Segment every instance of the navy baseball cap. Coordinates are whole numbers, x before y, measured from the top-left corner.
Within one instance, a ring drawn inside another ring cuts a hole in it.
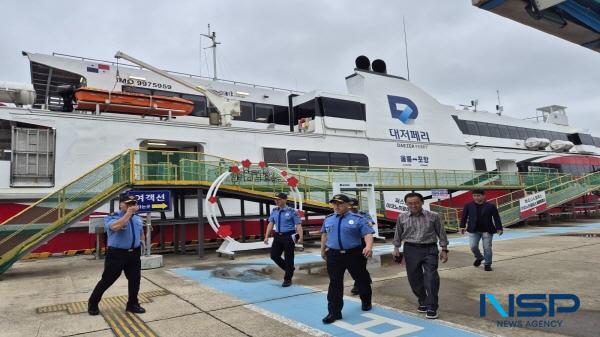
[[[350,198],[347,196],[343,194],[337,194],[333,196],[329,202],[332,203],[350,203]]]
[[[286,193],[280,192],[278,193],[276,193],[275,196],[276,199],[283,199],[287,200],[288,199],[288,195]]]
[[[121,195],[120,193],[119,200],[121,202],[132,202],[132,201],[137,203],[137,199],[136,197],[132,195],[128,195],[127,193],[122,193]]]
[[[357,198],[350,198],[350,204],[353,206],[359,206],[359,202]]]

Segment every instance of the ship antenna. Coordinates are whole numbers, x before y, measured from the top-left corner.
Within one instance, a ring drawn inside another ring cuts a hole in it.
[[[213,31],[212,34],[210,28],[210,24],[208,24],[208,34],[202,34],[200,35],[209,38],[212,42],[212,46],[206,48],[212,48],[213,50],[213,80],[217,80],[217,73],[216,48],[218,44],[220,44],[221,43],[216,41],[216,32]]]
[[[407,73],[407,77],[410,82],[410,77],[409,60],[408,51],[407,40],[406,27],[405,22],[405,18],[403,15],[403,26],[404,34],[405,52],[406,63]]]
[[[501,104],[500,98],[499,89],[497,89],[497,93],[498,105],[496,106],[497,114],[500,116],[502,114],[503,110],[503,106]]]

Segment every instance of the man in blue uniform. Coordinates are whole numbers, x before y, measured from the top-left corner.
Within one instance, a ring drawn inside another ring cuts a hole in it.
[[[303,233],[300,216],[296,210],[287,206],[287,194],[281,192],[276,194],[275,198],[276,206],[271,213],[265,235],[264,243],[268,245],[269,234],[273,231],[274,237],[271,249],[271,258],[279,267],[285,271],[284,280],[282,286],[289,287],[292,283],[292,279],[294,271],[294,256],[295,240],[302,244],[303,238]],[[284,259],[280,256],[284,253]]]
[[[365,218],[365,219],[371,227],[376,224],[375,223],[375,222],[369,213],[365,211],[359,210],[359,203],[358,199],[354,198],[350,198],[351,211],[356,214],[358,214]],[[351,290],[351,294],[353,295],[357,295],[359,294],[359,290],[358,285],[356,280],[356,278],[352,289]],[[366,246],[364,239],[361,239],[363,248]],[[372,282],[369,273],[369,284],[373,283]],[[354,278],[353,274],[351,276]],[[367,273],[368,275],[368,270]]]
[[[328,303],[328,315],[322,320],[326,325],[342,319],[343,295],[343,280],[346,269],[351,273],[357,282],[363,311],[372,310],[370,278],[366,268],[367,259],[372,256],[373,235],[374,231],[363,217],[350,211],[350,200],[346,195],[338,194],[331,199],[330,203],[335,213],[327,216],[321,229],[321,256],[325,260],[330,280],[327,297]],[[365,247],[362,246],[361,237],[365,239]]]
[[[105,231],[108,236],[108,246],[105,258],[104,271],[101,279],[96,286],[91,295],[88,302],[88,313],[91,315],[99,315],[98,305],[104,292],[117,280],[123,270],[128,280],[128,302],[126,306],[126,310],[134,313],[144,313],[145,309],[140,306],[138,300],[138,294],[140,286],[141,272],[141,257],[140,239],[143,233],[143,221],[136,213],[139,209],[137,202],[135,197],[124,193],[119,197],[120,203],[119,205],[120,211],[105,217]]]

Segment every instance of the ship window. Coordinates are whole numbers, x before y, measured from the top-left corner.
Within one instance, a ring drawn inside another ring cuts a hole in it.
[[[478,135],[479,133],[477,127],[476,122],[472,121],[466,121],[468,134],[473,135]]]
[[[333,166],[349,166],[350,164],[349,158],[349,154],[345,153],[331,153],[330,156],[330,164]]]
[[[289,125],[289,108],[286,106],[274,106],[274,123],[280,125]]]
[[[499,133],[499,137],[502,138],[510,138],[509,131],[508,132],[508,127],[505,125],[498,125]]]
[[[307,102],[306,102],[294,107],[293,112],[294,110],[294,125],[298,125],[298,120],[302,118],[313,118],[314,120],[316,113],[316,99],[315,101],[314,99]]]
[[[350,154],[350,165],[353,166],[363,166],[368,167],[369,165],[368,158],[366,155],[362,154]]]
[[[582,142],[582,144],[587,145],[594,145],[594,142],[592,136],[588,134],[579,134]]]
[[[309,152],[309,164],[312,165],[326,166],[330,164],[329,157],[329,153],[327,152],[311,152],[313,151]]]
[[[181,97],[181,94],[176,92],[159,90],[153,90],[153,94],[151,95],[155,96],[174,97]]]
[[[247,121],[253,122],[253,104],[248,102],[240,102],[240,116],[233,117],[234,120]]]
[[[473,159],[474,167],[476,171],[487,171],[487,169],[485,159]]]
[[[519,128],[510,126],[509,125],[508,130],[509,128],[510,138],[515,139],[520,139],[519,132],[518,133],[518,129]]]
[[[285,149],[275,148],[263,148],[263,156],[265,163],[270,164],[268,165],[275,164],[281,164],[285,165],[286,163],[286,153]]]
[[[518,127],[517,130],[519,135],[518,139],[523,139],[524,141],[527,137],[528,138],[527,130],[526,128]]]
[[[544,130],[536,129],[534,131],[537,138],[546,138],[546,136],[544,132]]]
[[[493,124],[489,124],[488,126],[489,132],[491,137],[496,137],[496,138],[500,137],[500,132],[498,126],[498,125]]]
[[[259,104],[255,104],[254,106],[255,110],[255,121],[261,123],[273,123],[273,115],[274,109],[272,105]]]
[[[488,137],[490,136],[488,127],[488,123],[476,123],[478,124],[478,128],[479,134],[480,136],[484,136]]]
[[[294,151],[290,151],[287,153],[288,163],[290,165],[307,165],[309,164],[308,157],[308,152],[306,151],[302,151],[292,150]]]
[[[460,131],[464,134],[465,134],[468,132],[465,121],[464,120],[460,120],[456,115],[452,115],[452,117],[457,125]]]
[[[208,116],[207,111],[207,101],[205,96],[195,95],[186,94],[182,94],[182,98],[185,99],[189,100],[194,102],[194,107],[193,111],[191,115],[199,117],[206,117]]]
[[[366,120],[364,108],[362,104],[358,102],[350,101],[343,100],[326,97],[320,97],[324,111],[323,115],[329,117],[333,117],[349,119],[360,120]]]

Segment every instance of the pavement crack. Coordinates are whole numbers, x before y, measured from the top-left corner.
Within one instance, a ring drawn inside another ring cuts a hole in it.
[[[247,333],[227,322],[215,316],[208,311],[205,311],[193,303],[184,298],[177,294],[171,292],[166,288],[162,286],[156,282],[150,279],[146,276],[142,275],[143,278],[157,287],[158,287],[172,294],[181,300],[189,304],[198,310],[199,310],[199,313],[204,313],[216,320],[226,325],[240,333],[244,335],[245,336],[253,337],[253,336]],[[184,316],[189,316],[187,315],[181,315]]]

